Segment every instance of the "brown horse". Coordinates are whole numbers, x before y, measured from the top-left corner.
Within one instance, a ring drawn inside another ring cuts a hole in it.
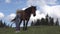
[[[19,23],[16,23],[16,26],[17,30],[20,30],[20,25],[23,20],[23,30],[27,30],[27,25],[31,15],[32,13],[34,17],[35,15],[36,17],[36,6],[32,6],[30,7],[26,8],[28,9],[22,10],[17,10],[16,14],[16,18],[15,18],[11,21],[15,21],[16,22],[17,21]],[[18,19],[19,20],[17,20],[17,19]],[[26,22],[25,23],[25,21],[26,21]]]

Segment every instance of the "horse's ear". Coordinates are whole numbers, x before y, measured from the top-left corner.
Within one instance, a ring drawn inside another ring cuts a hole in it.
[[[34,6],[35,10],[37,6]]]

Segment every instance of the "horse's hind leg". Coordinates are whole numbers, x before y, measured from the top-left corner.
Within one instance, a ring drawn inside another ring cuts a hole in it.
[[[20,27],[19,22],[14,23],[16,24],[16,31],[19,31],[20,29]]]
[[[27,20],[25,30],[27,30],[28,21],[30,20]]]
[[[19,24],[20,27],[20,24],[22,23],[22,20],[21,19]],[[19,27],[19,28],[21,28]]]
[[[20,31],[20,25],[22,21],[21,19],[20,21],[16,22],[16,31]]]
[[[23,30],[25,30],[25,20],[23,20]]]

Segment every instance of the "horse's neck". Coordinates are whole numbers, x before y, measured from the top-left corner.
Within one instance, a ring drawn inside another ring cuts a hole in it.
[[[31,15],[32,14],[28,11],[25,12],[25,13],[27,17],[30,17]]]
[[[27,8],[25,11],[26,15],[28,15],[30,18],[31,14],[31,8]]]

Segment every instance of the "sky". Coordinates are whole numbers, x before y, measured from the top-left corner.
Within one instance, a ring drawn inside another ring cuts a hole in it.
[[[53,17],[55,21],[58,17],[60,23],[60,14],[59,16],[60,12],[60,0],[0,0],[0,19],[1,19],[5,22],[6,22],[7,25],[11,25],[13,23],[11,22],[10,21],[15,18],[16,14],[16,10],[19,10],[17,9],[22,10],[23,10],[32,5],[37,7],[36,14],[36,16],[34,18],[32,14],[29,22],[33,21],[37,19],[45,18],[46,14],[47,14],[52,17]],[[13,28],[15,25],[16,24],[13,24]],[[29,23],[29,27],[30,25],[32,23]],[[21,27],[23,24],[22,22]]]

